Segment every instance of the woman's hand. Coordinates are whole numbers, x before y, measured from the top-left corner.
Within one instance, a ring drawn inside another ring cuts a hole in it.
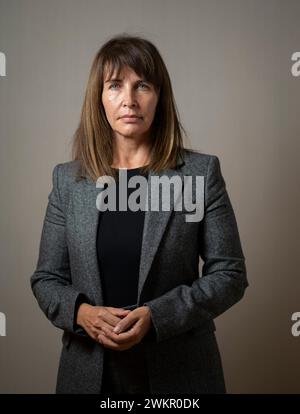
[[[98,342],[98,337],[101,332],[101,329],[113,329],[122,319],[128,315],[132,311],[119,308],[99,306],[94,306],[84,303],[79,306],[77,314],[77,318],[76,323],[84,329],[90,337]]]
[[[98,334],[98,340],[104,347],[119,351],[128,349],[140,342],[149,330],[150,330],[152,323],[150,310],[148,306],[142,306],[133,310],[126,316],[116,324],[114,328],[111,326],[106,325],[102,327],[102,332]]]

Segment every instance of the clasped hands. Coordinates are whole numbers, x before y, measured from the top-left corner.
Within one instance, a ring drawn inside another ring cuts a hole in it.
[[[128,310],[120,308],[100,306],[94,306],[84,303],[79,306],[77,314],[77,324],[83,328],[87,333],[91,337],[96,341],[101,343],[104,347],[119,351],[129,349],[141,341],[151,327],[152,322],[150,310],[148,306],[142,306],[132,310]]]

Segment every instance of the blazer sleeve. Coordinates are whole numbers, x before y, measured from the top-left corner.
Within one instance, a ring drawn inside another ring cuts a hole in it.
[[[190,329],[197,328],[221,314],[241,299],[248,284],[245,263],[234,212],[229,198],[221,171],[219,160],[217,156],[211,155],[208,163],[205,187],[205,206],[204,217],[199,224],[198,247],[199,254],[204,263],[201,277],[194,281],[192,285],[180,285],[159,297],[145,303],[150,309],[152,320],[156,333],[156,343],[174,336],[181,334]]]
[[[57,327],[70,332],[84,335],[84,330],[79,327],[76,323],[76,314],[79,303],[86,300],[85,295],[73,289],[65,231],[65,213],[59,190],[59,180],[61,163],[54,167],[52,175],[52,190],[48,197],[48,203],[44,219],[39,249],[39,254],[36,269],[30,279],[31,287],[40,307],[48,319]]]

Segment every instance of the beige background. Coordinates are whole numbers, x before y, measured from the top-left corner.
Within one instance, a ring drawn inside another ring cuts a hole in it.
[[[29,279],[35,268],[43,218],[51,185],[51,171],[56,164],[70,159],[71,138],[78,122],[90,65],[97,50],[111,36],[124,31],[148,37],[157,45],[169,69],[182,122],[189,134],[193,147],[219,156],[222,170],[237,218],[248,271],[250,285],[243,300],[217,319],[217,334],[223,359],[228,391],[234,393],[300,393],[300,337],[291,336],[291,314],[300,310],[299,231],[300,78],[291,76],[291,53],[300,50],[300,1],[264,0],[184,0],[97,0],[0,0],[0,50],[7,55],[7,76],[0,79],[1,250],[0,310],[7,316],[7,337],[0,337],[0,393],[53,393],[60,348],[60,332],[50,324],[38,308],[29,286]]]

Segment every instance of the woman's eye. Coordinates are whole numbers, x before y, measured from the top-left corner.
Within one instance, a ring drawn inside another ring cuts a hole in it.
[[[109,87],[109,89],[113,89],[113,90],[120,86],[118,83],[112,83]],[[139,82],[138,87],[141,87],[143,89],[148,89],[148,85],[144,83],[140,83]]]
[[[146,84],[142,83],[140,83],[139,86],[141,86],[145,88],[149,88],[148,87]]]
[[[109,89],[114,89],[114,86],[120,86],[116,83],[114,83],[110,85]]]

